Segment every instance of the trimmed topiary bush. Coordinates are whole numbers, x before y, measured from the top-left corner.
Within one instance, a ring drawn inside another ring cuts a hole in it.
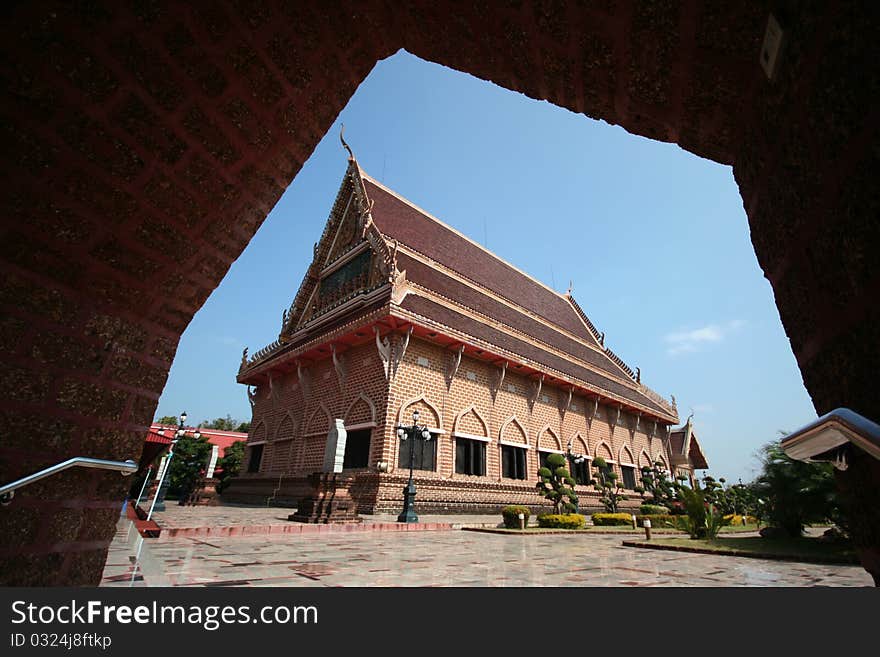
[[[516,505],[509,505],[511,506],[504,507],[502,511],[504,526],[508,528],[518,529],[520,527],[518,516],[521,512],[524,516],[524,525],[527,526],[529,521],[530,513],[528,507]]]
[[[543,514],[538,516],[538,523],[539,527],[546,528],[575,529],[580,529],[586,526],[586,519],[583,515],[577,514]]]
[[[668,515],[670,512],[669,508],[661,505],[649,504],[642,504],[640,507],[640,515]]]
[[[545,467],[541,467],[538,472],[539,480],[535,486],[554,506],[554,514],[574,513],[577,509],[578,499],[574,491],[575,481],[566,468],[566,458],[562,454],[548,454]]]
[[[636,522],[638,527],[643,527],[643,521],[646,519],[650,520],[652,528],[675,528],[677,516],[669,514],[647,514],[640,516],[636,516]]]
[[[631,514],[625,513],[595,513],[591,517],[594,526],[631,526],[632,522],[632,518]]]

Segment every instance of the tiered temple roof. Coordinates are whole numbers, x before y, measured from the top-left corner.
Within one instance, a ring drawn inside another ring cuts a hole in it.
[[[249,360],[244,357],[238,379],[243,383],[257,383],[270,368],[294,369],[293,361],[330,356],[326,343],[354,344],[372,339],[374,326],[382,333],[412,325],[418,336],[464,347],[466,355],[498,363],[507,361],[520,372],[593,396],[666,424],[678,422],[675,406],[645,386],[621,359],[604,346],[604,340],[570,294],[558,294],[365,174],[352,158],[320,243],[315,244],[315,258],[289,311],[285,313],[280,339]],[[359,264],[367,248],[374,254],[371,272]],[[350,272],[336,276],[345,282],[321,287],[324,281],[347,267]]]

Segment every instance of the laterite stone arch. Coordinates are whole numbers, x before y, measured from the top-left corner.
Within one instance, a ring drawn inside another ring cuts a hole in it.
[[[5,482],[74,455],[137,459],[184,328],[222,278],[376,61],[404,48],[413,54],[651,138],[675,143],[702,157],[733,165],[760,265],[773,287],[781,318],[817,412],[844,405],[876,420],[880,415],[880,391],[873,381],[880,362],[880,307],[864,300],[880,298],[876,180],[878,72],[874,57],[878,18],[859,13],[862,3],[736,3],[611,0],[592,3],[517,0],[487,3],[361,0],[329,3],[237,2],[181,3],[55,2],[36,0],[4,7],[0,30],[2,90],[3,238],[0,242],[0,327],[4,364],[0,386],[0,478]],[[0,578],[4,584],[97,584],[128,481],[113,473],[73,469],[20,491],[13,504],[0,510]],[[774,80],[758,64],[761,42],[771,10],[785,29],[786,42]]]

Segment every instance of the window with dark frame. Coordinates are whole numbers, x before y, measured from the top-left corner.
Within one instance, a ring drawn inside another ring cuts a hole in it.
[[[626,466],[622,465],[621,468],[624,488],[630,490],[634,489],[636,486],[636,481],[635,468],[632,466]]]
[[[425,470],[432,471],[436,470],[436,446],[437,442],[436,437],[432,435],[431,440],[426,440],[419,434],[414,438],[411,436],[400,442],[398,467],[408,469],[410,466],[410,449],[414,448],[414,455],[413,470]]]
[[[372,428],[367,428],[347,432],[345,450],[343,464],[343,469],[367,468],[369,464],[369,459]]]
[[[590,464],[589,460],[585,459],[580,462],[576,462],[574,459],[569,459],[570,473],[578,485],[587,485],[590,480]]]
[[[455,473],[460,474],[482,476],[486,476],[486,446],[485,441],[456,437],[456,450]]]
[[[526,448],[507,445],[502,445],[502,476],[511,479],[526,479]]]
[[[250,473],[255,473],[259,471],[263,454],[264,445],[261,444],[250,447],[250,459],[249,457],[247,472]]]
[[[549,452],[540,451],[538,452],[539,458],[539,469],[547,466],[547,459],[550,454]]]

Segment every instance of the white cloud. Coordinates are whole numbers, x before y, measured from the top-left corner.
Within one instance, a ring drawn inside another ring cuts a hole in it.
[[[663,337],[667,345],[667,354],[671,356],[698,351],[706,345],[721,342],[731,334],[739,330],[746,324],[745,320],[736,319],[723,324],[711,324],[691,330],[683,330],[670,333]]]

